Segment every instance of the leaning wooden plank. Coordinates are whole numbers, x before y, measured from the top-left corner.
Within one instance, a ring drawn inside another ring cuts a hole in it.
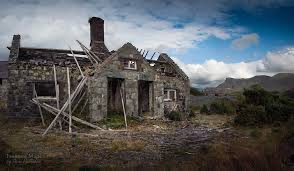
[[[83,120],[78,118],[74,116],[72,116],[72,120],[73,120],[75,121],[83,124],[93,128],[96,129],[103,130],[103,129],[95,125]],[[44,104],[44,105],[52,109],[54,111],[59,112],[61,111],[45,103]],[[69,117],[69,115],[65,112],[63,112],[61,113],[67,117]]]
[[[44,109],[50,113],[56,116],[57,114],[58,113],[54,111],[50,108],[39,102],[35,100],[31,100],[32,103],[39,105]],[[64,119],[63,121],[67,123],[68,125],[68,121]],[[73,125],[71,125],[75,128],[79,128],[77,126]]]
[[[88,99],[87,99],[82,108],[79,114],[79,117],[81,115],[85,108],[88,103]]]
[[[76,65],[77,65],[80,72],[83,78],[84,76],[84,75],[78,62],[71,48],[72,47],[69,47],[72,54],[76,63]]]
[[[102,62],[102,60],[94,53],[81,43],[80,41],[76,40],[80,45],[82,48],[83,49],[85,49],[93,58],[99,60],[97,61]]]
[[[72,123],[72,116],[71,118],[72,114],[71,105],[71,100],[68,101],[68,106],[69,120],[69,133],[72,133],[71,125]],[[69,69],[67,66],[67,77],[68,91],[68,99],[71,99],[71,91],[70,80]]]
[[[39,110],[42,122],[43,126],[45,126],[44,118],[43,115],[42,110],[39,104],[38,106]],[[33,84],[33,93],[35,98],[39,97],[37,95],[37,93],[35,88],[35,84]]]
[[[83,45],[79,42],[77,42],[81,45],[80,46],[85,53],[88,57],[89,59],[93,59],[97,64],[99,62],[95,59],[96,58],[92,56],[87,49],[86,50],[84,45]]]
[[[73,114],[79,105],[81,101],[82,101],[86,94],[86,90],[82,95],[78,101],[75,105],[72,111]]]
[[[74,99],[78,93],[81,89],[81,87],[85,85],[87,78],[88,77],[84,77],[79,84],[75,90],[72,96],[71,95],[71,99],[68,99],[63,106],[60,111],[56,116],[48,127],[43,134],[43,136],[46,135],[46,134],[52,127],[62,112],[64,112],[64,111],[68,106],[69,101],[75,100]]]
[[[122,92],[121,87],[120,89],[120,93],[122,105],[124,114],[124,117],[126,129],[127,129],[127,120],[125,108],[124,103]]]

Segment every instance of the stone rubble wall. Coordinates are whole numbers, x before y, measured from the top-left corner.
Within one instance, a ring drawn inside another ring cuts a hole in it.
[[[2,104],[4,108],[5,107],[7,106],[7,95],[8,81],[7,79],[2,79],[2,85],[0,85],[0,103],[2,103],[1,106]]]
[[[27,64],[15,63],[9,65],[9,69],[8,92],[9,96],[8,97],[8,113],[9,117],[22,117],[26,118],[35,117],[39,117],[37,110],[37,106],[31,103],[30,101],[33,97],[33,86],[34,82],[47,81],[55,82],[54,81],[53,66],[43,66],[31,64],[25,63]],[[66,100],[68,96],[67,89],[67,78],[66,67],[56,66],[57,80],[59,85],[60,97],[60,101],[61,107]],[[78,79],[79,79],[77,73],[76,68],[70,68],[71,83],[72,91],[76,87]]]

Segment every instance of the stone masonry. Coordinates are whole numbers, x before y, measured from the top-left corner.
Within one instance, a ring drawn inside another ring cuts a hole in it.
[[[89,113],[85,118],[89,118],[90,121],[95,122],[100,120],[115,112],[122,112],[123,106],[125,107],[126,114],[132,116],[141,116],[146,115],[154,117],[161,117],[165,114],[174,110],[185,112],[187,111],[190,85],[189,79],[186,75],[173,61],[167,54],[161,54],[157,60],[149,60],[143,57],[132,44],[127,43],[117,50],[110,53],[104,43],[104,20],[94,17],[89,20],[90,25],[91,49],[95,54],[107,64],[102,69],[99,65],[92,65],[88,58],[80,57],[78,60],[83,70],[87,71],[89,79],[87,83],[87,93]],[[37,85],[44,86],[50,86],[54,80],[53,69],[54,64],[57,70],[57,77],[62,105],[66,101],[67,95],[66,68],[69,67],[71,72],[71,81],[72,87],[75,87],[80,79],[78,70],[73,58],[70,55],[70,50],[21,47],[21,35],[14,35],[11,46],[7,48],[10,50],[8,70],[7,90],[8,96],[8,117],[20,118],[39,117],[36,106],[29,101],[33,98],[33,87]],[[74,51],[75,54],[85,55],[83,51]],[[53,93],[46,90],[43,95],[52,94]]]

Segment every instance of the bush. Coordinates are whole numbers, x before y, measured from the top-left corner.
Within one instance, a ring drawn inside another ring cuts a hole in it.
[[[202,96],[205,94],[198,89],[193,87],[192,87],[190,87],[190,94],[194,96]]]
[[[219,101],[213,102],[210,106],[210,112],[218,114],[232,114],[236,113],[236,109],[234,105],[231,101],[224,99]]]
[[[239,105],[239,113],[235,119],[235,124],[246,125],[267,124],[271,124],[277,122],[284,122],[289,120],[293,115],[294,107],[294,103],[289,97],[282,96],[275,92],[270,92],[265,90],[259,86],[254,85],[249,89],[244,89],[243,95],[245,100]]]
[[[97,123],[103,125],[104,125],[108,128],[116,129],[125,127],[125,125],[124,114],[120,113],[111,113],[113,114],[108,114],[108,116],[102,120]],[[139,123],[139,120],[136,118],[131,116],[127,116],[127,120],[128,126],[135,125]]]
[[[248,105],[242,108],[241,108],[240,112],[235,118],[234,122],[239,125],[248,126],[249,126],[255,125],[261,123],[265,123],[266,119],[266,112],[264,107],[259,105],[260,106]]]
[[[176,111],[172,111],[165,116],[171,120],[175,121],[179,121],[183,120],[183,114],[180,112]]]
[[[255,129],[250,132],[250,136],[254,138],[260,138],[262,134],[262,132],[261,132],[257,129]]]
[[[204,104],[201,109],[200,112],[202,114],[208,114],[209,112],[207,105]]]

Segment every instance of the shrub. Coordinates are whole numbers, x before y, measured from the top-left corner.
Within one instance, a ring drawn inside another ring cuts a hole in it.
[[[262,132],[261,132],[257,129],[255,129],[250,132],[250,136],[254,138],[260,138],[262,134]]]
[[[172,111],[170,112],[165,116],[171,120],[175,121],[179,121],[183,120],[183,114],[180,112],[176,111]]]
[[[113,114],[108,114],[108,116],[102,120],[97,123],[104,125],[108,128],[111,128],[116,129],[125,127],[125,125],[124,114],[120,113],[111,113]],[[134,117],[130,116],[127,116],[127,120],[128,126],[133,125],[137,125],[135,124],[139,123],[138,119]]]
[[[239,105],[239,113],[235,119],[235,124],[246,125],[267,124],[271,124],[277,122],[284,122],[289,120],[293,116],[294,106],[294,102],[289,98],[284,96],[280,96],[277,92],[270,92],[265,90],[259,86],[254,85],[249,89],[244,89],[243,95],[245,100]]]
[[[241,108],[240,112],[235,118],[234,122],[239,125],[248,126],[249,126],[255,125],[261,123],[265,123],[266,119],[266,112],[264,107],[259,105],[260,106],[248,105],[242,108]]]
[[[234,105],[231,101],[224,99],[222,99],[222,100],[214,102],[210,105],[210,112],[218,114],[232,114],[236,113],[236,109]]]
[[[198,89],[193,87],[192,87],[190,87],[190,94],[194,96],[202,96],[205,94]]]
[[[209,112],[207,105],[204,104],[201,109],[200,112],[202,114],[208,114]]]

